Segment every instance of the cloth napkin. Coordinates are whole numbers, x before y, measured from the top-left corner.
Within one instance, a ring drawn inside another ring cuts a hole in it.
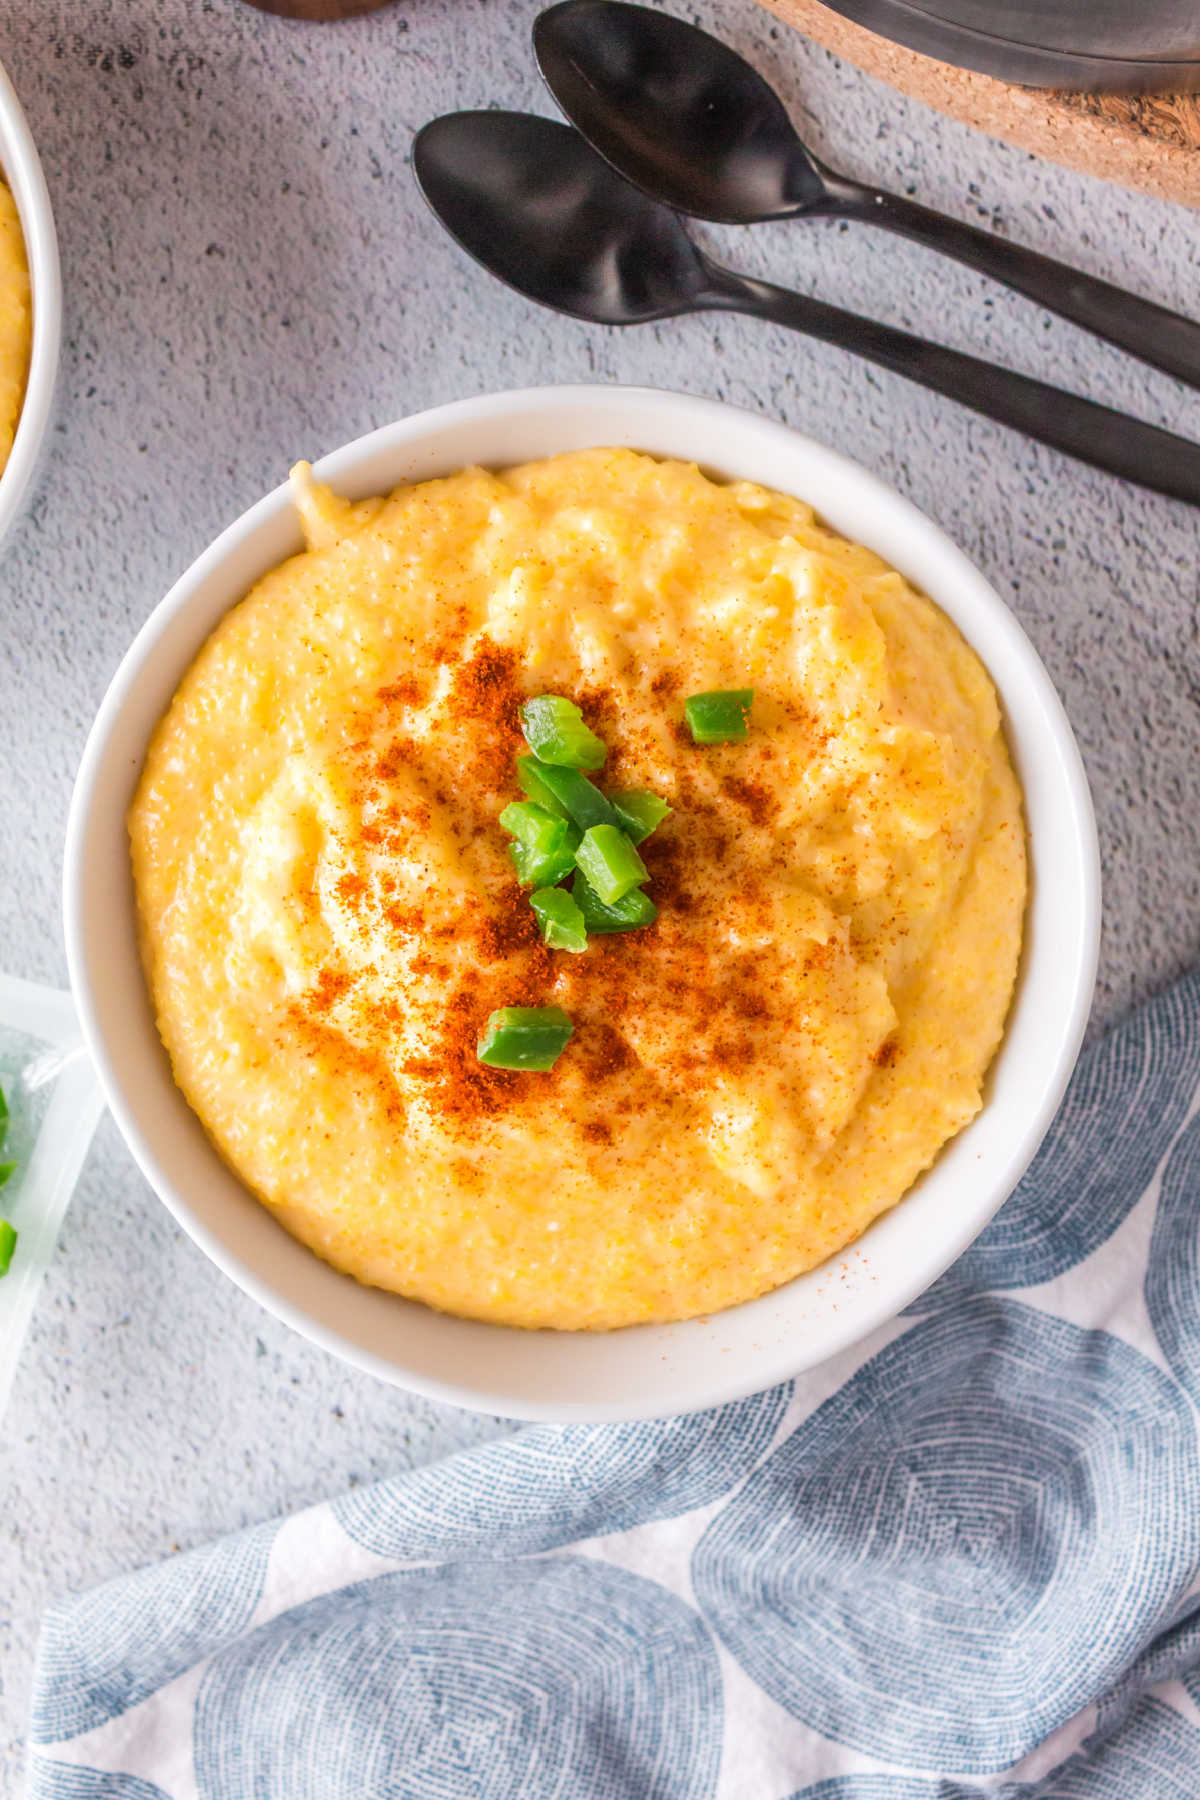
[[[1022,1185],[973,1248],[906,1314],[836,1362],[746,1401],[669,1422],[600,1427],[540,1427],[238,1535],[65,1602],[44,1621],[33,1710],[30,1800],[834,1800],[1198,1800],[1200,1770],[1200,973],[1141,1011],[1083,1058],[1052,1131]]]

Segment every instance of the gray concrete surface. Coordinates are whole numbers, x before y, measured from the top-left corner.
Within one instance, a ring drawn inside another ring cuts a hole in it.
[[[71,779],[92,712],[132,631],[194,554],[302,455],[315,455],[401,413],[486,389],[557,380],[635,381],[711,393],[781,418],[859,458],[933,515],[985,569],[1038,644],[1073,718],[1094,785],[1108,890],[1096,1028],[1187,965],[1200,937],[1200,807],[1196,806],[1198,513],[1099,476],[847,357],[749,321],[700,319],[620,334],[584,328],[535,311],[472,268],[426,217],[407,166],[412,130],[437,111],[497,102],[548,110],[527,49],[536,0],[420,0],[335,29],[292,25],[224,0],[0,0],[0,50],[39,140],[57,212],[68,296],[60,413],[42,486],[0,569],[1,956],[12,971],[60,982],[59,853]],[[102,1128],[52,1269],[0,1443],[0,1796],[17,1794],[36,1624],[47,1598],[505,1427],[413,1400],[346,1370],[277,1325],[223,1280],[169,1222],[108,1125]],[[1199,310],[1197,216],[1063,172],[941,120],[810,47],[744,0],[706,0],[695,15],[757,58],[829,159],[1184,309]],[[814,224],[707,235],[742,265],[1197,433],[1200,401],[1027,304],[878,233]]]

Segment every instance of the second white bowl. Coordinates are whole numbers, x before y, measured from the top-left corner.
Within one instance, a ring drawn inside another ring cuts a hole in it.
[[[0,67],[0,165],[15,200],[25,242],[31,281],[32,338],[30,361],[25,394],[11,452],[0,477],[0,541],[32,492],[32,483],[52,418],[61,340],[62,298],[58,245],[50,197],[38,153],[21,104],[5,71]]]
[[[222,615],[263,574],[303,546],[288,489],[283,485],[234,523],[177,583],[140,632],[107,693],[86,747],[70,812],[65,867],[65,916],[71,979],[82,1023],[116,1120],[145,1175],[190,1235],[240,1286],[297,1330],[357,1366],[434,1398],[513,1417],[599,1420],[660,1416],[712,1405],[766,1387],[849,1346],[903,1308],[965,1249],[1016,1185],[1046,1131],[1072,1070],[1090,1004],[1098,945],[1099,877],[1094,821],[1082,767],[1064,711],[1031,644],[981,573],[916,509],[847,459],[777,424],[709,400],[638,389],[567,387],[495,395],[446,406],[381,429],[323,459],[315,474],[355,499],[475,463],[497,467],[589,445],[628,445],[797,494],[842,533],[873,548],[944,608],[982,658],[997,685],[1027,810],[1033,876],[1022,969],[1006,1035],[990,1076],[985,1107],[895,1209],[876,1222],[849,1251],[773,1293],[709,1318],[600,1334],[521,1331],[442,1315],[339,1274],[286,1234],[222,1161],[175,1084],[154,1023],[139,954],[125,817],[150,736],[183,674]]]

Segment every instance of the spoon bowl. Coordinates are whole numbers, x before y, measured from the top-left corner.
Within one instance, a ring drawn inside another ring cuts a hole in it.
[[[413,168],[428,205],[463,249],[506,284],[542,305],[592,323],[627,325],[707,310],[747,313],[852,351],[1095,465],[1193,503],[1200,503],[1200,447],[1075,395],[720,266],[693,244],[677,214],[627,182],[576,133],[561,124],[531,115],[482,110],[445,116],[425,126],[414,141]]]
[[[591,322],[615,325],[649,322],[692,309],[707,289],[706,263],[674,214],[624,181],[570,127],[536,116],[490,110],[452,114],[433,120],[418,132],[413,145],[413,170],[425,199],[460,246],[508,285],[541,304]]]
[[[744,224],[821,208],[827,196],[823,170],[800,140],[777,93],[743,57],[708,34],[670,15],[613,0],[565,0],[538,16],[533,29],[534,50],[542,75],[566,114],[592,145],[629,179],[683,213],[716,222]]]
[[[625,179],[679,212],[711,221],[744,225],[781,217],[842,217],[889,229],[993,278],[1185,382],[1200,388],[1200,324],[1013,242],[931,210],[906,197],[841,176],[818,161],[799,138],[777,93],[740,54],[694,25],[627,0],[562,0],[537,18],[532,33],[539,68],[564,114]]]

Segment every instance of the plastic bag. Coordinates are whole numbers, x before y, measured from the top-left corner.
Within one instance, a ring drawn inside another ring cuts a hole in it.
[[[4,1415],[22,1345],[45,1271],[54,1252],[62,1220],[103,1108],[103,1098],[81,1036],[70,994],[0,973],[0,1081],[11,1115],[0,1161],[16,1163],[15,1172],[0,1192],[0,1216],[8,1219],[19,1234],[7,1275],[0,1277],[0,1418]]]

